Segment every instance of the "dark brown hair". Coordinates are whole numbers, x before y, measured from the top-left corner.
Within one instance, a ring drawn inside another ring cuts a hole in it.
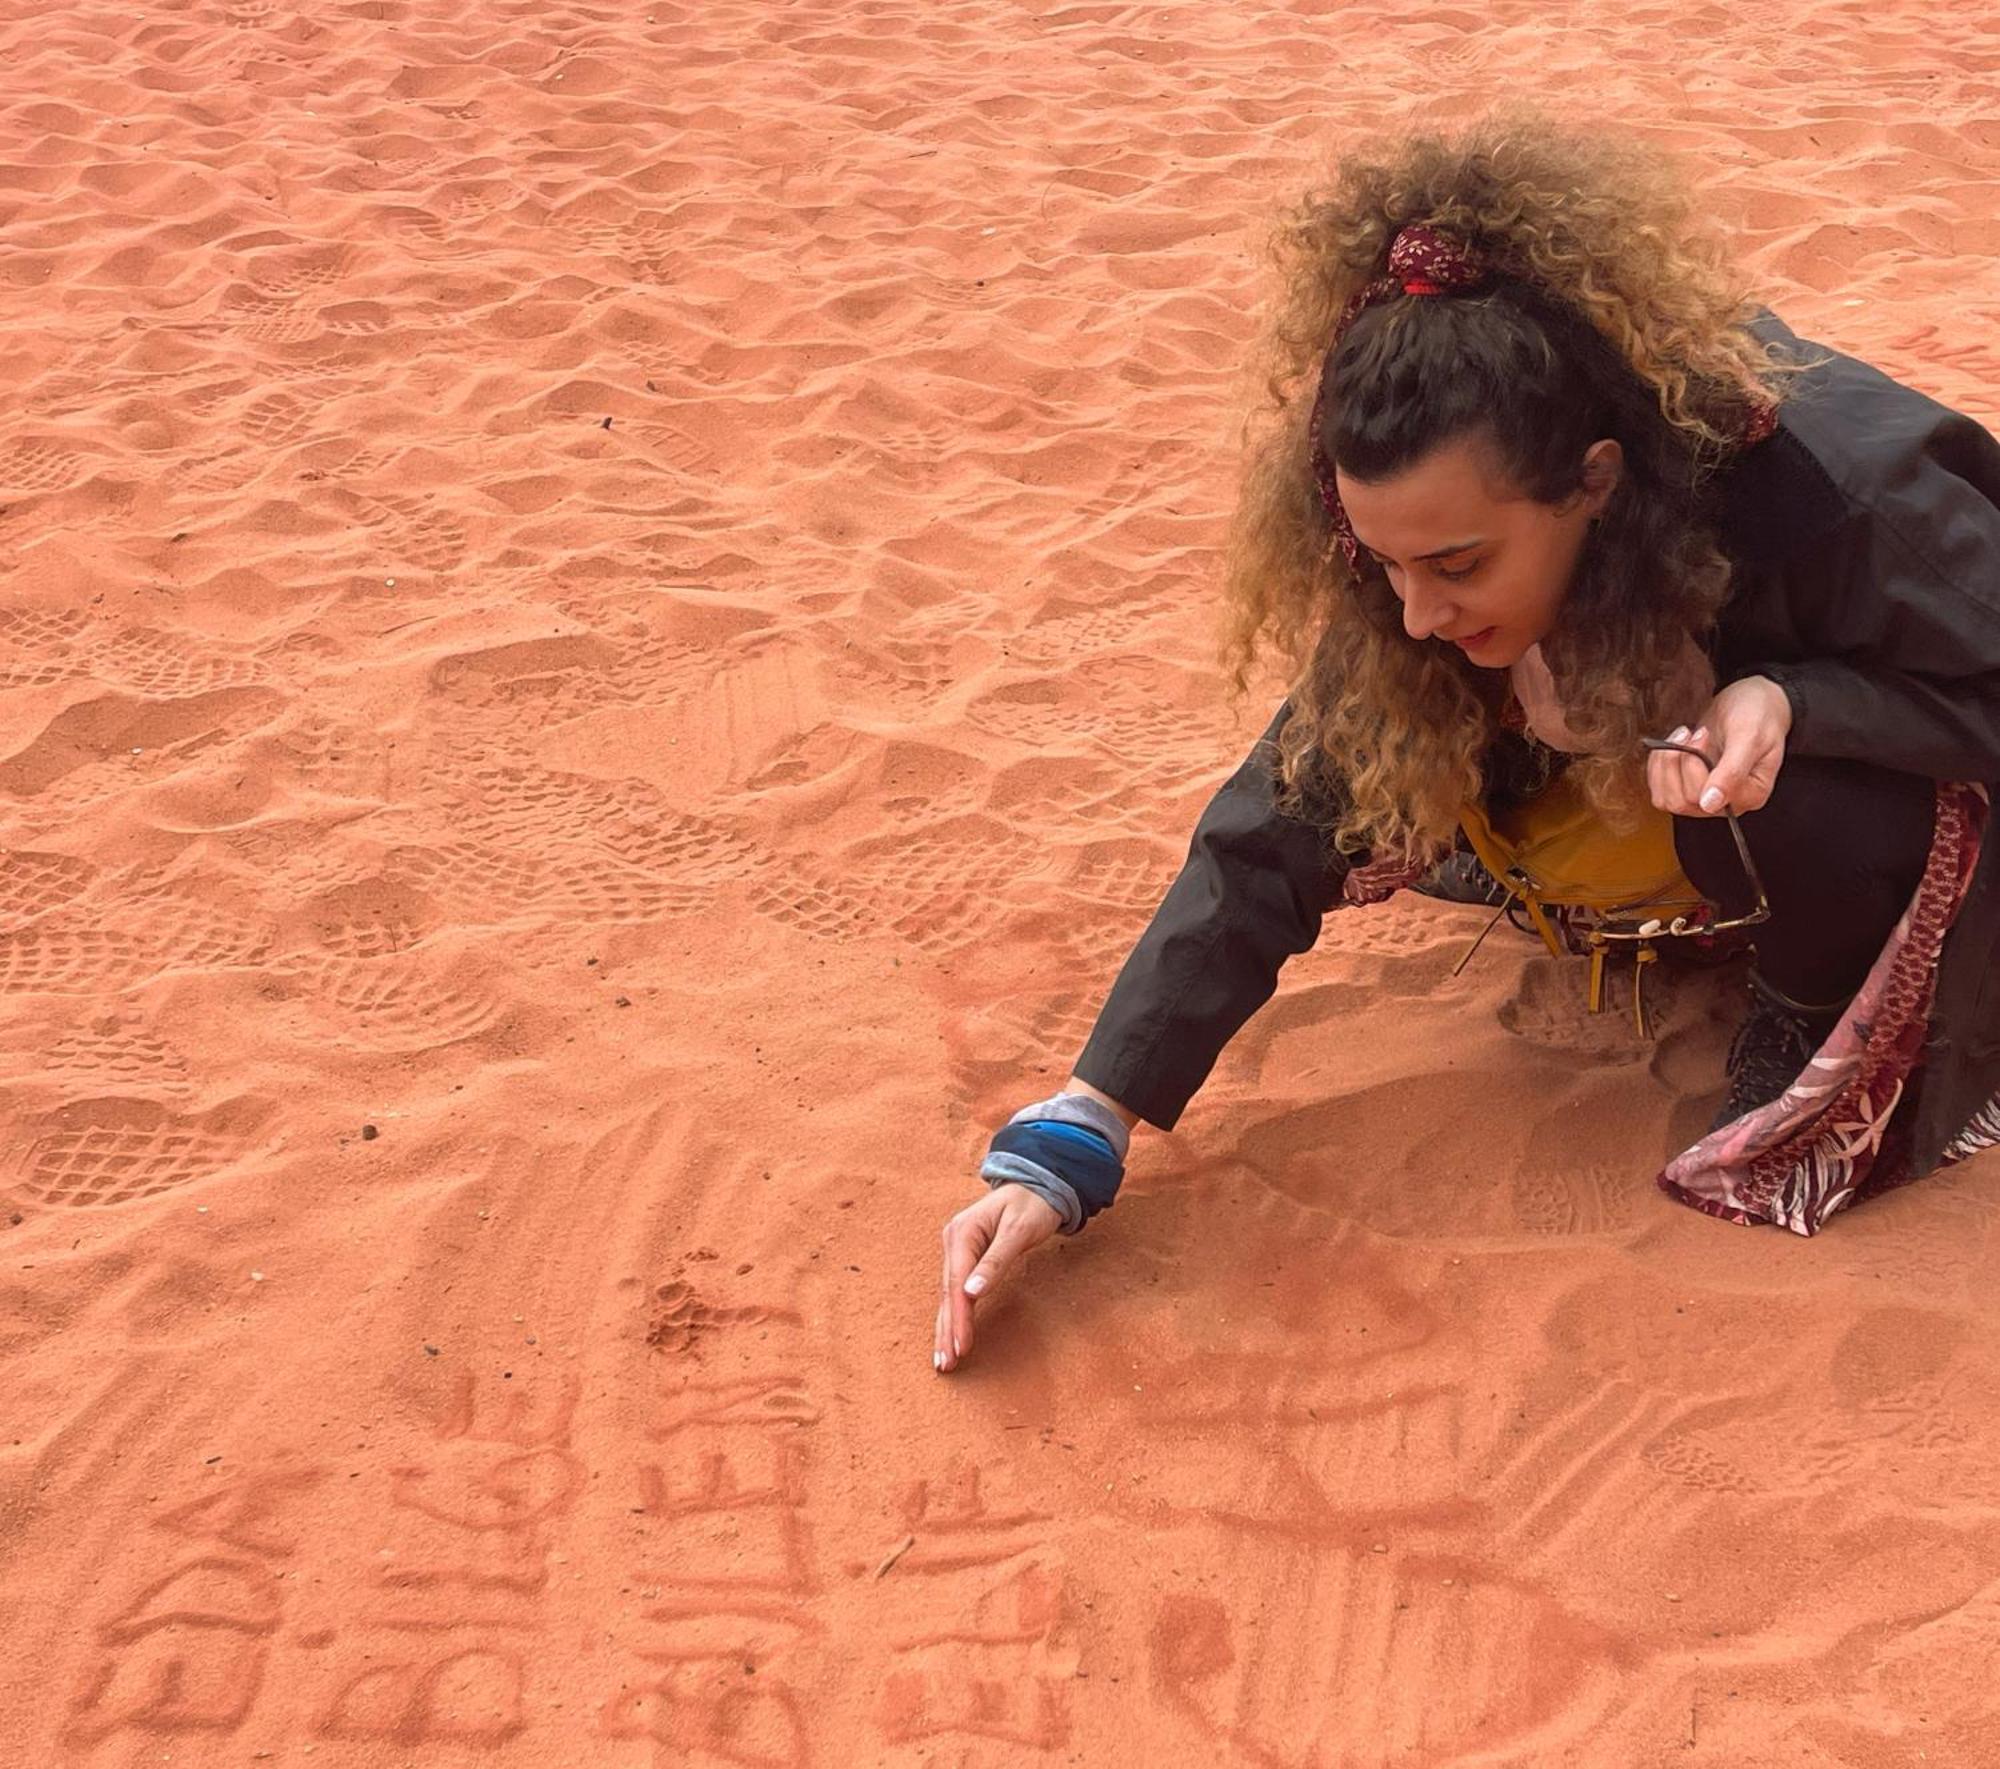
[[[1479,293],[1392,297],[1360,311],[1332,360],[1323,445],[1344,474],[1368,482],[1392,477],[1461,437],[1484,442],[1495,468],[1525,496],[1556,505],[1582,490],[1582,455],[1601,436],[1621,443],[1625,472],[1586,542],[1554,631],[1543,643],[1569,726],[1588,752],[1575,765],[1586,794],[1616,822],[1644,797],[1638,735],[1693,720],[1708,689],[1675,665],[1709,634],[1729,591],[1730,563],[1717,546],[1704,495],[1736,448],[1754,404],[1775,401],[1797,368],[1743,329],[1753,310],[1719,244],[1698,228],[1680,169],[1628,137],[1569,133],[1532,106],[1508,105],[1449,140],[1430,133],[1338,161],[1331,189],[1309,193],[1281,213],[1272,244],[1282,285],[1256,367],[1264,385],[1227,557],[1225,659],[1239,697],[1261,647],[1286,658],[1294,713],[1281,736],[1281,807],[1305,815],[1305,777],[1342,783],[1335,839],[1346,851],[1427,852],[1449,842],[1461,803],[1479,792],[1481,759],[1496,730],[1507,683],[1444,645],[1410,640],[1384,571],[1364,552],[1357,569],[1335,548],[1310,466],[1307,424],[1334,324],[1352,294],[1385,271],[1389,247],[1404,224],[1424,221],[1471,245],[1499,274]]]

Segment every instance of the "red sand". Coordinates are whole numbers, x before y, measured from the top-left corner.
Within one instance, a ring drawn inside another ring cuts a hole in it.
[[[1989,1157],[1854,1212],[1814,1242],[1701,1218],[1649,1183],[1715,1098],[1725,1005],[1684,986],[1656,1048],[1582,1015],[1576,978],[1501,936],[1450,981],[1475,914],[1407,899],[1333,923],[1170,1138],[1142,1132],[1120,1206],[992,1301],[963,1373],[930,1370],[937,1237],[1001,1117],[1061,1079],[1207,797],[1261,724],[1223,711],[1209,632],[1259,212],[1331,138],[1523,86],[1697,156],[1783,317],[1996,425],[2000,48],[1975,5],[1532,7],[230,3],[42,8],[4,9],[0,666],[1,1532],[8,1624],[0,1668],[0,1759],[11,1765],[1263,1764],[1972,1765],[2000,1762],[1994,1346],[2000,1171]]]

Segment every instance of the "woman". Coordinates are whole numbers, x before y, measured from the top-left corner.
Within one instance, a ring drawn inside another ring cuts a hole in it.
[[[2000,778],[2000,444],[1969,419],[1792,330],[1744,297],[1670,165],[1630,142],[1572,138],[1532,111],[1507,110],[1451,141],[1421,135],[1382,159],[1344,158],[1332,189],[1298,203],[1277,235],[1286,286],[1268,341],[1273,408],[1251,459],[1227,553],[1228,659],[1238,696],[1262,647],[1285,657],[1293,685],[1267,730],[1197,823],[1186,863],[1119,975],[1064,1091],[1014,1114],[981,1166],[990,1191],[947,1223],[933,1365],[950,1370],[971,1347],[974,1303],[1031,1247],[1110,1204],[1138,1121],[1171,1129],[1232,1035],[1273,992],[1282,963],[1315,942],[1324,913],[1417,882],[1453,845],[1472,808],[1530,804],[1564,778],[1609,840],[1664,816],[1686,880],[1726,919],[1745,913],[1759,874],[1770,914],[1756,929],[1749,1012],[1728,1056],[1728,1097],[1710,1134],[1659,1176],[1671,1196],[1721,1216],[1814,1231],[1843,1204],[2000,1140],[2000,859],[1981,847],[1988,783]]]

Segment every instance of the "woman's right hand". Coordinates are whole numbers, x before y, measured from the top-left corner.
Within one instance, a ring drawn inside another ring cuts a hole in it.
[[[954,1215],[943,1228],[943,1268],[935,1338],[934,1369],[949,1373],[972,1348],[976,1302],[989,1297],[1024,1255],[1056,1232],[1063,1220],[1053,1205],[1021,1185],[1001,1183]]]

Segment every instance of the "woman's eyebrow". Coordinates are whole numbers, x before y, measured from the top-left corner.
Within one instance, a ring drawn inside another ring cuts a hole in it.
[[[1468,541],[1452,544],[1442,548],[1416,556],[1417,563],[1441,559],[1484,545],[1486,541],[1483,536]],[[1367,551],[1380,562],[1383,557],[1371,547]]]

